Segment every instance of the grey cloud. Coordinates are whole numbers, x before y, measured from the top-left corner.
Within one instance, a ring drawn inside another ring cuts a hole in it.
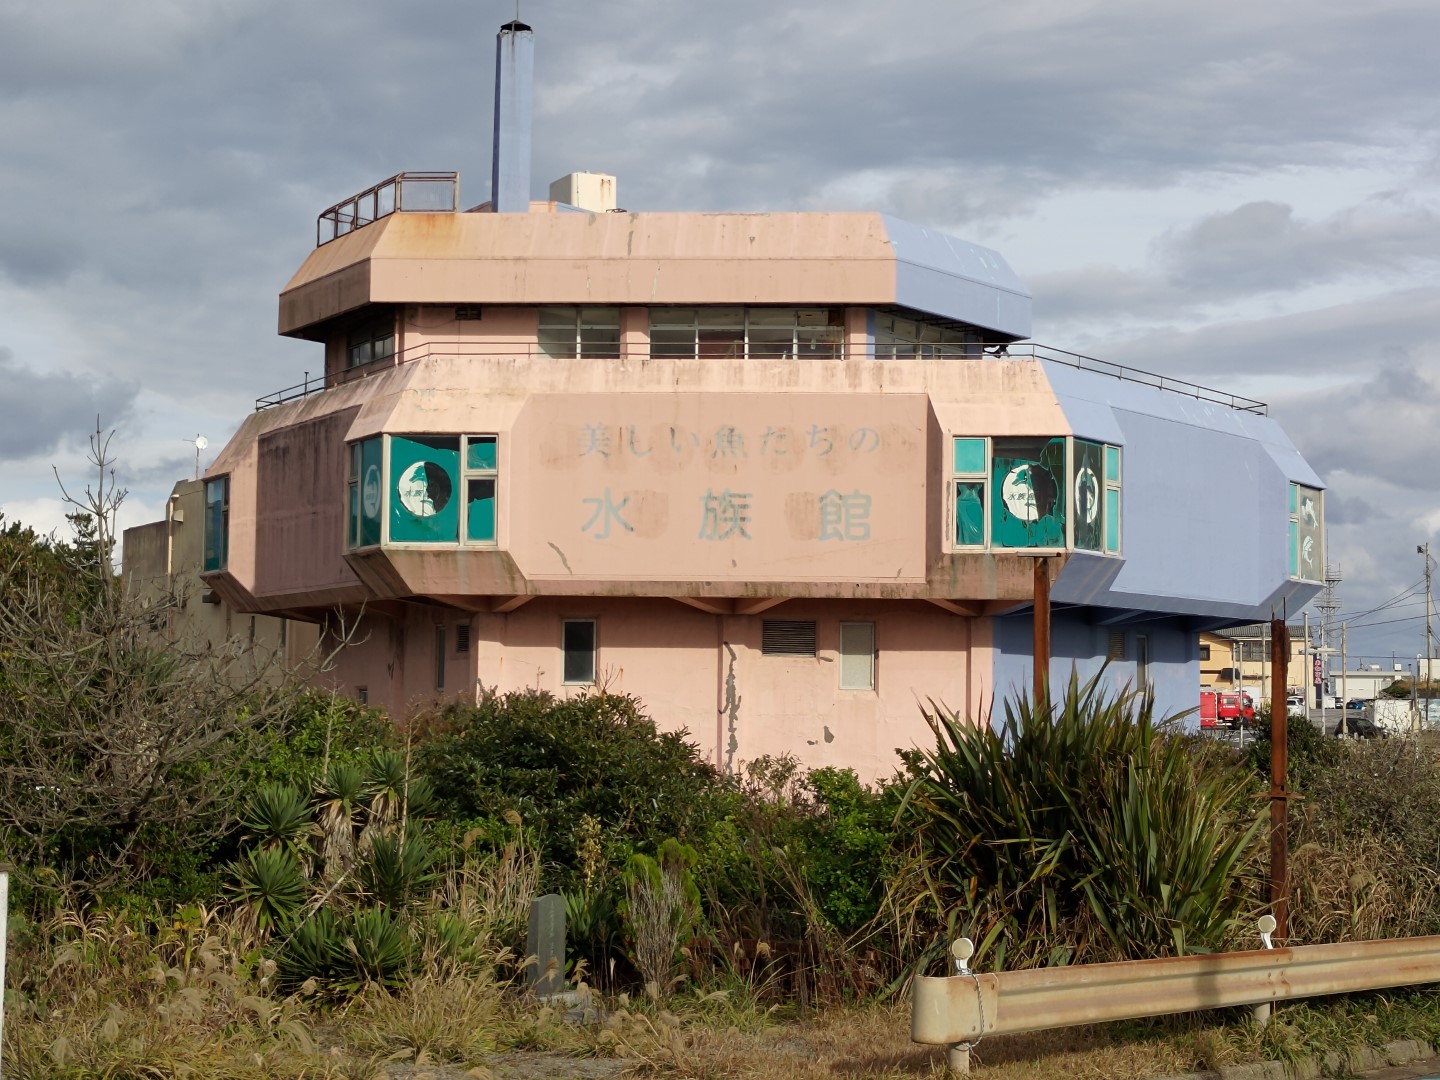
[[[1299,220],[1290,206],[1274,202],[1251,202],[1226,213],[1208,216],[1191,227],[1163,238],[1159,244],[1160,258],[1170,280],[1180,287],[1225,296],[1265,290],[1290,289],[1376,270],[1402,270],[1422,260],[1440,259],[1440,217],[1427,208],[1407,206],[1392,198],[1376,198],[1319,222]]]
[[[137,387],[115,381],[61,373],[40,373],[21,366],[9,349],[0,347],[0,384],[5,388],[0,397],[0,459],[25,459],[50,453],[63,444],[82,442],[93,429],[97,415],[105,425],[112,425],[130,414],[137,391]]]

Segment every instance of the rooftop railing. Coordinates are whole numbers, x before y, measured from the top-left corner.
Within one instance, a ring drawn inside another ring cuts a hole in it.
[[[458,205],[458,172],[403,172],[383,181],[323,211],[317,218],[317,247],[325,244],[393,213],[454,213]]]
[[[701,342],[694,351],[677,351],[673,345],[651,351],[645,343],[619,345],[611,343],[577,345],[575,349],[561,349],[531,341],[484,341],[456,343],[428,342],[379,361],[313,378],[256,399],[256,412],[379,373],[389,368],[427,358],[486,357],[522,359],[567,359],[645,361],[746,359],[760,361],[875,361],[883,363],[922,360],[967,360],[974,361],[1043,360],[1242,412],[1268,416],[1267,403],[1183,380],[1031,342],[955,345],[931,344],[868,344],[860,348],[838,341],[821,343],[798,350],[781,348],[771,343],[747,349]]]

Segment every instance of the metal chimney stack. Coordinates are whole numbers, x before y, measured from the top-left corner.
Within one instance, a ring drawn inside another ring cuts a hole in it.
[[[491,202],[494,212],[528,212],[530,196],[534,45],[532,28],[518,20],[503,24],[497,36],[495,104]]]

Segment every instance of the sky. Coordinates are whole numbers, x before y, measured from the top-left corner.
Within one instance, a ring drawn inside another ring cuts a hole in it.
[[[632,210],[880,210],[999,249],[1034,292],[1035,341],[1263,400],[1327,485],[1328,557],[1344,576],[1337,593],[1352,659],[1407,662],[1426,650],[1421,544],[1440,550],[1440,70],[1440,5],[1431,0],[1208,0],[992,0],[791,1],[523,0],[518,14],[536,30],[535,198],[550,180],[577,169],[617,174],[620,205]],[[74,492],[86,486],[87,433],[112,429],[124,527],[160,518],[171,483],[212,460],[258,397],[321,371],[320,346],[276,337],[277,293],[313,247],[317,213],[399,170],[460,170],[462,206],[488,199],[495,29],[517,13],[513,0],[285,0],[0,0],[0,513],[45,531],[65,526],[57,475]],[[1212,491],[1186,494],[1215,502],[1218,542],[1245,543],[1244,520],[1227,522],[1223,476]]]

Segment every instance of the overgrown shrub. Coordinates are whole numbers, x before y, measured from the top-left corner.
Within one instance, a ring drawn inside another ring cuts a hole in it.
[[[1109,689],[1102,673],[1082,685],[1074,675],[1057,701],[1007,700],[1001,723],[972,722],[939,707],[927,713],[937,744],[914,759],[919,771],[904,799],[900,833],[914,838],[913,859],[896,902],[897,916],[940,928],[933,945],[943,945],[945,931],[970,935],[988,965],[1011,967],[1204,951],[1222,947],[1253,901],[1247,878],[1263,813],[1248,773],[1192,753],[1186,739],[1153,717],[1153,697]]]
[[[725,789],[714,767],[705,761],[683,732],[659,732],[635,698],[596,692],[565,700],[538,690],[501,695],[487,692],[476,705],[451,703],[418,723],[425,732],[416,753],[417,770],[434,784],[439,815],[467,825],[498,821],[505,810],[517,810],[536,834],[552,888],[579,889],[581,873],[579,825],[587,815],[599,823],[605,864],[621,868],[630,854],[664,836],[687,842],[703,834],[717,815]]]

